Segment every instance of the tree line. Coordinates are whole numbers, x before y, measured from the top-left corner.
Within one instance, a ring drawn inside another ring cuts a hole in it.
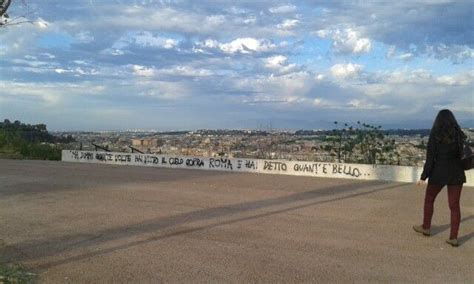
[[[67,144],[75,141],[73,137],[70,135],[63,137],[58,137],[49,133],[45,124],[26,124],[16,120],[12,122],[6,118],[3,122],[0,122],[0,157],[7,158],[39,159],[48,160],[61,160],[61,151],[64,144]]]
[[[364,123],[357,121],[356,127],[345,123],[342,125],[335,121],[336,128],[330,131],[325,139],[328,144],[320,147],[321,149],[329,152],[336,162],[356,163],[375,164],[391,164],[400,165],[400,155],[395,144],[395,140],[386,137],[387,132],[382,129],[382,126],[377,126]]]

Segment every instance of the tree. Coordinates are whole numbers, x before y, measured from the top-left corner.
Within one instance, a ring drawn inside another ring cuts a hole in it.
[[[9,14],[7,12],[12,2],[12,0],[0,0],[0,28],[4,27],[9,26],[17,25],[25,23],[37,24],[42,27],[48,26],[46,22],[40,19],[36,21],[29,20],[25,17],[32,12],[29,12],[23,15],[17,16],[13,18],[10,18]],[[22,0],[22,2],[23,6],[27,6],[26,4],[26,0]]]
[[[335,158],[337,162],[351,162],[375,164],[378,163],[398,164],[400,155],[396,150],[395,140],[386,139],[381,126],[374,126],[357,121],[357,126],[355,127],[345,123],[342,129],[332,129],[332,136],[325,139],[332,144],[324,146],[322,149],[328,151]],[[336,120],[334,123],[337,126],[339,124]]]
[[[11,0],[0,0],[0,26],[6,25],[9,21],[9,17],[7,13],[7,11],[11,3]]]
[[[8,14],[7,16],[6,12],[8,9],[11,3],[11,0],[0,0],[0,16],[3,16],[8,17]]]

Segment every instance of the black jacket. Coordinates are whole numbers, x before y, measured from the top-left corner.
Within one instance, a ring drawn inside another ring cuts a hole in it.
[[[466,178],[461,161],[462,142],[460,138],[449,144],[444,144],[436,141],[433,131],[431,131],[427,147],[426,160],[421,177],[422,181],[429,177],[428,184],[443,185],[459,185],[466,182]]]

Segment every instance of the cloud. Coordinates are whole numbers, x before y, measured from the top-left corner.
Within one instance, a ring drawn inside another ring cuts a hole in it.
[[[70,72],[72,71],[60,68],[56,68],[54,71],[59,74],[61,74]]]
[[[272,13],[288,13],[295,12],[297,9],[297,7],[293,5],[280,5],[282,6],[278,6],[269,8],[269,11]]]
[[[474,58],[474,49],[466,45],[453,45],[449,46],[443,43],[433,46],[426,46],[425,51],[429,56],[440,59],[448,58],[449,59],[456,64],[459,64],[464,62],[467,60]]]
[[[236,53],[247,54],[265,52],[271,51],[276,49],[277,45],[270,41],[265,39],[247,38],[238,38],[234,40],[226,43],[221,43],[215,40],[209,39],[203,42],[197,42],[195,50],[202,52],[206,49],[208,50],[217,49],[225,53],[230,54],[238,54]]]
[[[393,58],[395,55],[396,51],[396,47],[395,46],[391,46],[387,49],[386,58],[392,59],[390,58]]]
[[[134,32],[123,36],[114,43],[111,48],[113,50],[122,50],[123,55],[123,50],[129,48],[130,46],[134,46],[142,48],[155,48],[172,49],[177,47],[179,43],[179,40],[172,38],[160,36],[154,36],[151,32],[145,31],[140,32]]]
[[[430,118],[436,106],[450,106],[465,110],[472,105],[474,45],[470,7],[465,1],[402,1],[391,3],[390,7],[381,2],[339,1],[301,2],[243,1],[230,5],[225,1],[187,3],[182,1],[137,1],[132,5],[118,5],[113,1],[73,1],[69,3],[46,1],[32,17],[41,16],[47,24],[47,28],[36,25],[20,25],[2,29],[0,47],[0,72],[2,80],[22,85],[1,87],[2,110],[20,116],[39,117],[46,112],[40,107],[21,110],[14,106],[52,104],[58,109],[66,104],[77,106],[86,104],[91,113],[109,110],[110,118],[125,109],[135,116],[144,108],[160,108],[160,112],[150,112],[150,117],[140,121],[150,126],[156,121],[165,121],[179,127],[186,127],[192,120],[210,128],[235,117],[253,116],[268,119],[276,113],[288,117],[302,117],[309,121],[317,121],[335,113],[349,119],[360,116],[399,123],[400,116],[413,121]],[[214,112],[217,108],[222,116],[217,123]],[[44,123],[62,121],[56,117]],[[114,125],[116,119],[103,124]],[[100,95],[88,94],[89,89]],[[169,110],[165,118],[163,107]],[[100,92],[93,88],[104,87]]]
[[[349,63],[347,64],[337,64],[333,65],[330,69],[332,75],[337,78],[343,78],[341,79],[348,78],[355,78],[360,73],[363,68],[363,66],[359,64],[355,64]]]
[[[314,19],[314,26],[320,26],[323,30],[328,29],[333,30],[344,26],[359,27],[363,28],[364,36],[372,41],[376,41],[395,48],[404,52],[413,52],[413,47],[417,48],[416,53],[420,55],[431,54],[438,59],[447,58],[456,62],[462,62],[468,58],[472,58],[468,49],[474,48],[474,31],[472,23],[472,3],[468,1],[400,1],[396,3],[391,3],[389,8],[384,1],[371,1],[360,5],[356,2],[347,3],[343,5],[336,1],[323,4],[327,12],[323,17]]]
[[[279,29],[288,30],[295,28],[298,25],[299,21],[300,20],[292,19],[285,19],[284,21],[277,25],[278,30]]]
[[[401,54],[399,57],[399,59],[406,61],[408,61],[412,59],[413,59],[414,55],[413,53],[403,53],[405,54]]]
[[[75,83],[27,83],[4,81],[0,81],[0,88],[7,91],[3,92],[0,96],[9,101],[20,102],[24,102],[25,104],[38,103],[48,107],[60,105],[63,102],[67,100],[72,96],[81,96],[86,95],[93,96],[102,94],[107,89],[100,85],[96,85],[89,83],[73,84]]]
[[[41,29],[47,29],[50,24],[51,23],[49,23],[43,19],[42,18],[38,18],[37,20],[33,22],[35,26],[36,26]]]
[[[134,74],[138,76],[149,77],[154,76],[155,72],[156,71],[152,68],[148,68],[144,66],[137,65],[133,65],[132,67],[133,73]]]
[[[471,116],[474,115],[474,106],[471,102],[471,104],[464,104],[461,102],[452,102],[454,103],[442,104],[436,104],[432,107],[437,110],[448,109],[454,112],[461,113],[466,113]]]
[[[142,91],[142,96],[150,97],[156,99],[168,101],[173,101],[180,100],[188,96],[193,93],[186,85],[173,82],[165,82],[159,81],[161,82],[154,82],[150,84],[143,86],[149,89],[143,92]]]
[[[234,88],[243,91],[251,91],[251,96],[245,96],[243,100],[244,103],[260,103],[264,102],[271,103],[298,104],[307,100],[306,96],[311,89],[311,74],[304,71],[300,71],[279,75],[272,74],[267,76],[260,76],[256,78],[246,78],[242,80],[234,81]]]
[[[371,51],[372,44],[370,39],[368,38],[361,37],[360,32],[357,31],[351,28],[347,28],[342,30],[340,29],[330,30],[320,30],[316,32],[316,35],[322,38],[328,38],[333,40],[333,47],[336,52],[343,53],[349,53],[358,54],[367,53]]]
[[[9,58],[16,55],[24,55],[30,53],[31,48],[35,47],[39,39],[51,29],[45,28],[37,25],[25,24],[19,24],[21,25],[2,27],[0,30],[1,34],[0,49],[0,56],[8,55]]]
[[[323,74],[317,74],[315,77],[315,78],[317,81],[321,81],[325,79],[326,76]]]
[[[197,77],[205,77],[214,75],[214,73],[210,70],[201,68],[197,69],[191,66],[174,66],[173,68],[163,69],[157,71],[157,74],[162,75],[182,76]]]
[[[286,61],[289,59],[285,56],[281,55],[274,55],[276,56],[269,57],[265,59],[265,66],[270,69],[276,71],[280,73],[284,73],[293,72],[297,68],[296,64],[290,64]]]
[[[266,66],[270,68],[274,68],[278,67],[278,68],[286,64],[287,58],[286,56],[280,55],[275,55],[277,56],[273,56],[266,59]]]
[[[382,80],[383,81],[394,84],[419,84],[429,82],[433,82],[433,76],[428,70],[424,69],[416,69],[411,71],[405,70],[396,70],[392,72],[389,72],[385,74],[379,74],[383,77]]]
[[[436,78],[436,82],[437,82],[442,85],[453,86],[465,86],[474,83],[474,71],[469,72],[451,75],[446,75],[440,76]]]
[[[314,106],[318,108],[340,108],[336,103],[323,98],[317,97],[318,98],[314,98],[313,103]]]
[[[94,41],[94,37],[92,36],[90,32],[86,31],[81,31],[74,36],[75,40],[77,43],[81,43],[85,44],[90,43],[93,41]]]
[[[231,42],[219,45],[219,48],[223,51],[227,53],[237,53],[237,52],[241,53],[262,52],[271,50],[275,48],[275,45],[269,41],[265,40],[261,40],[253,38],[238,38]]]
[[[370,102],[369,102],[366,100],[352,99],[354,100],[350,100],[347,104],[350,108],[365,110],[382,110],[389,109],[390,107],[386,105],[378,105],[374,103]]]

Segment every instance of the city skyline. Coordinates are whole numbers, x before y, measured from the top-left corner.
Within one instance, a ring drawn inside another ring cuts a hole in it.
[[[9,11],[11,18],[24,15],[35,23],[0,27],[0,118],[32,123],[46,123],[49,130],[125,130],[129,129],[184,130],[209,129],[257,129],[270,125],[275,129],[331,129],[335,120],[354,124],[358,121],[380,125],[385,129],[402,128],[430,128],[437,112],[445,107],[452,110],[463,128],[474,128],[474,37],[473,4],[468,1],[429,0],[392,2],[326,1],[244,1],[235,3],[228,1],[91,1],[28,1],[13,1]]]

